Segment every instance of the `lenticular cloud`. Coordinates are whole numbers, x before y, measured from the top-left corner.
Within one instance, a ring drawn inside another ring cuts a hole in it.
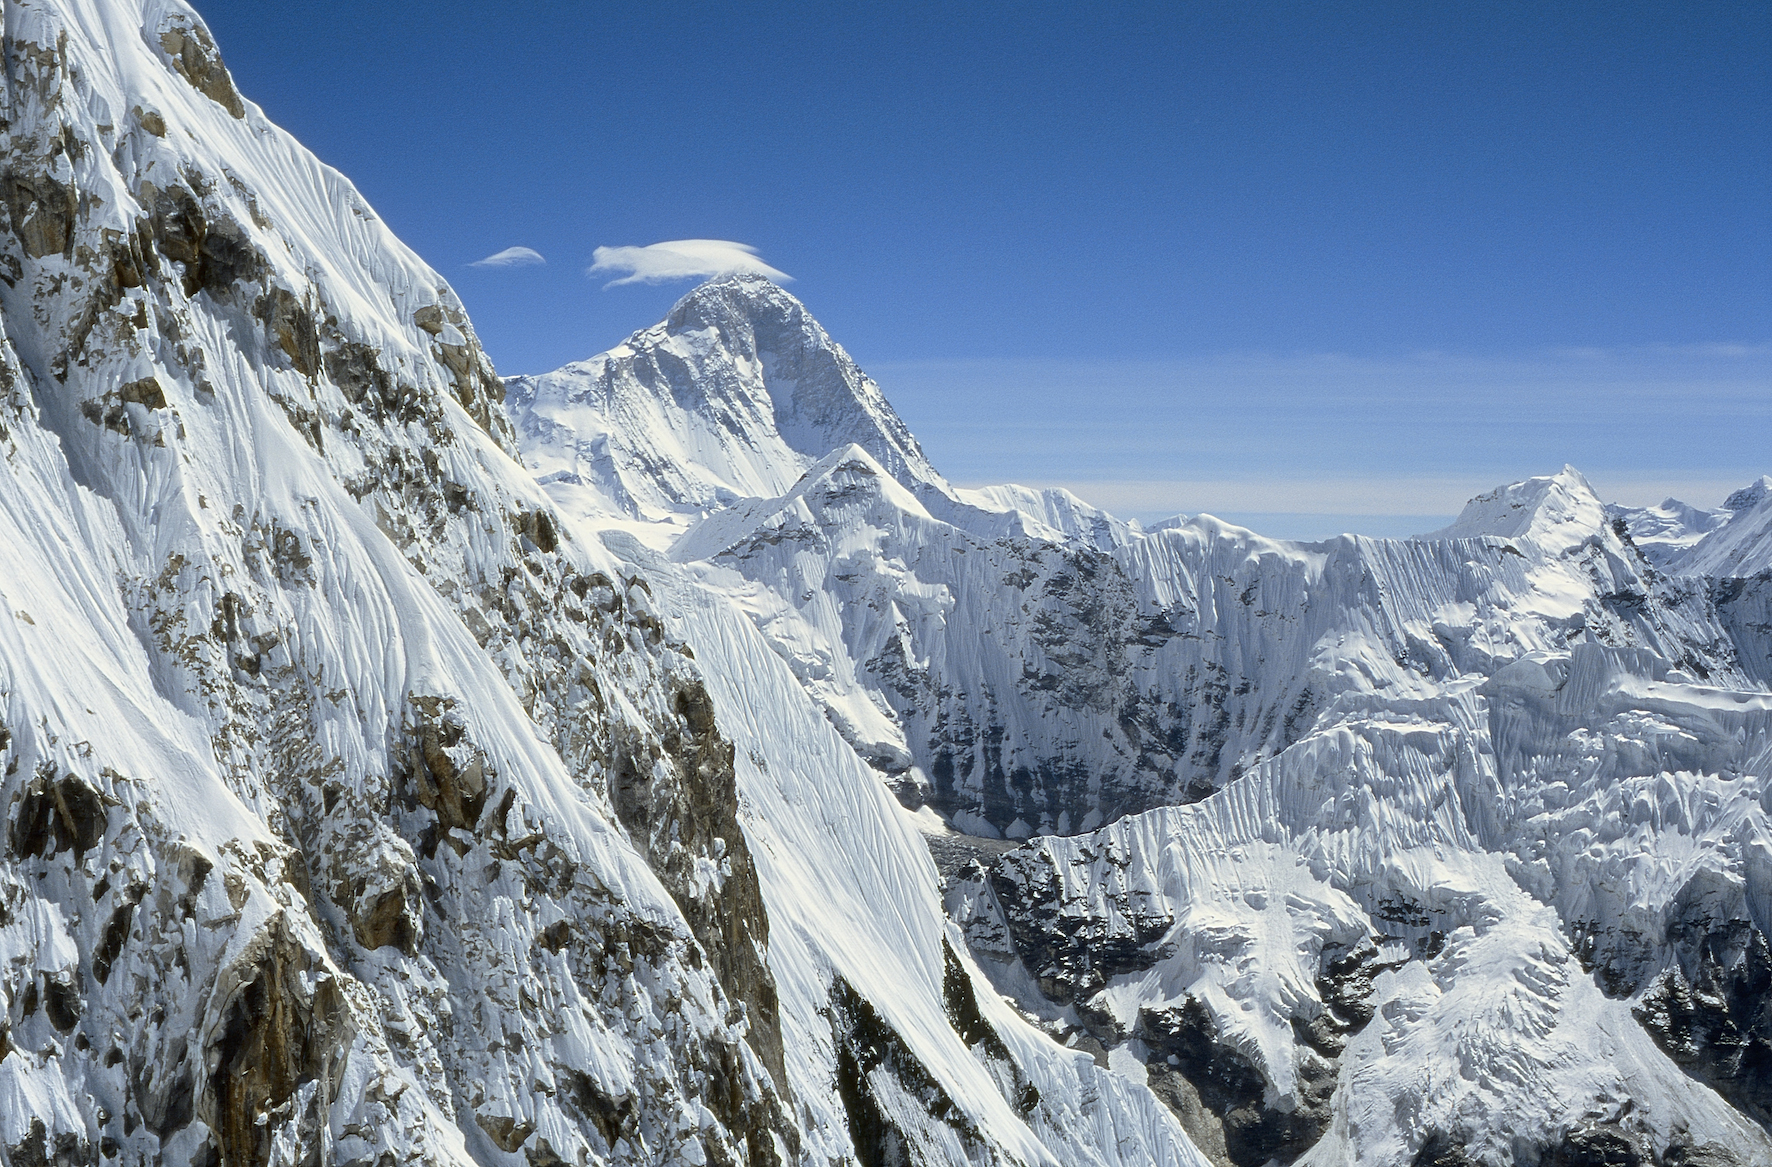
[[[469,265],[475,267],[502,267],[525,266],[545,264],[545,258],[538,252],[528,247],[514,246],[505,249],[474,262]]]
[[[777,282],[791,282],[791,277],[761,261],[755,247],[733,241],[695,239],[663,242],[641,247],[598,247],[593,254],[594,262],[586,274],[621,274],[604,287],[636,283],[659,283],[678,279],[714,276],[738,272],[754,272]]]

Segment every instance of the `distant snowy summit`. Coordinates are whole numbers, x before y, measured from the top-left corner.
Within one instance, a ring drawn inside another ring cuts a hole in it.
[[[1719,508],[1703,509],[1670,497],[1657,507],[1609,508],[1611,515],[1624,521],[1637,547],[1653,565],[1672,574],[1744,578],[1772,569],[1772,476],[1765,476],[1728,496]]]
[[[1546,549],[1561,550],[1578,543],[1606,524],[1605,507],[1589,483],[1574,467],[1566,465],[1559,473],[1503,486],[1470,500],[1453,524],[1422,537],[1430,539],[1467,538],[1486,536],[1530,539]]]
[[[701,516],[745,498],[780,497],[813,463],[844,444],[857,444],[902,481],[940,493],[948,488],[880,391],[792,295],[758,274],[733,274],[703,284],[681,299],[662,323],[635,333],[612,350],[544,375],[507,378],[509,408],[521,428],[525,458],[568,512],[638,520],[648,542],[673,537]]]
[[[1530,538],[1544,546],[1578,541],[1604,523],[1623,524],[1622,531],[1652,567],[1671,575],[1745,579],[1772,568],[1772,476],[1765,476],[1728,496],[1719,507],[1704,509],[1673,498],[1653,507],[1628,507],[1602,503],[1592,486],[1574,467],[1566,465],[1560,473],[1504,486],[1470,500],[1454,524],[1421,537],[1426,539],[1483,536]]]

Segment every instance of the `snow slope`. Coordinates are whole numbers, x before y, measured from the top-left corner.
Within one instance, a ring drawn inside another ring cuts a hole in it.
[[[716,280],[611,355],[504,390],[448,285],[393,238],[356,193],[239,96],[199,18],[173,0],[17,0],[4,9],[6,120],[0,131],[0,746],[7,825],[0,861],[0,1153],[5,1162],[802,1163],[1755,1163],[1772,1159],[1772,839],[1767,822],[1772,742],[1764,490],[1739,493],[1683,557],[1650,561],[1573,469],[1485,494],[1435,538],[1281,543],[1203,516],[1144,532],[1055,492],[949,489],[882,396],[792,297],[760,279]],[[988,847],[943,837],[979,860],[942,878],[898,797],[982,834],[1041,837]],[[1669,548],[1703,520],[1666,514]],[[515,461],[519,435],[546,485]]]
[[[1772,476],[1765,476],[1729,496],[1719,508],[1703,510],[1671,498],[1655,508],[1608,508],[1615,518],[1622,519],[1635,543],[1654,567],[1675,574],[1718,577],[1749,577],[1772,568],[1772,511],[1767,511],[1767,500],[1772,497]]]
[[[652,756],[658,786],[695,786],[677,699],[700,683],[600,547],[562,543],[546,497],[514,459],[497,381],[449,287],[390,235],[353,189],[239,97],[198,17],[178,3],[81,0],[7,5],[0,376],[6,396],[0,687],[8,830],[0,905],[0,1145],[12,1162],[91,1161],[101,1148],[128,1161],[265,1163],[318,1149],[325,1159],[523,1163],[527,1156],[732,1156],[795,1136],[771,1083],[769,1034],[737,1013],[751,970],[711,964],[688,916],[744,916],[745,878],[697,886],[641,851],[608,791],[622,758]]]
[[[623,534],[610,541],[651,578],[707,678],[715,709],[735,748],[743,816],[771,921],[770,961],[780,987],[784,1042],[801,1055],[788,1061],[788,1088],[809,1110],[839,1105],[828,1084],[845,1058],[868,1062],[867,1042],[886,1051],[866,1073],[848,1118],[851,1132],[885,1126],[930,1162],[1001,1161],[1064,1164],[1205,1164],[1174,1119],[1154,1097],[1034,1030],[996,994],[972,988],[971,961],[957,927],[948,921],[928,849],[906,815],[836,732],[739,608]],[[843,1129],[841,1112],[820,1114],[808,1129]],[[840,1141],[820,1151],[835,1156],[845,1149]],[[934,1120],[945,1104],[960,1114]],[[883,1153],[889,1138],[860,1154]]]
[[[1684,574],[1715,577],[1749,577],[1772,570],[1772,479],[1763,478],[1753,486],[1732,496],[1726,505],[1732,513],[1729,522],[1697,542],[1675,568]]]

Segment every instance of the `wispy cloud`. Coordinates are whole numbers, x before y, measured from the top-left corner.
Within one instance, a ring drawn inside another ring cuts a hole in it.
[[[546,263],[545,259],[539,252],[527,247],[516,246],[507,248],[470,264],[469,266],[481,268],[498,268],[539,265]]]
[[[790,282],[792,277],[764,263],[757,255],[757,248],[741,243],[719,240],[694,239],[663,242],[646,246],[598,247],[593,254],[594,262],[586,274],[622,274],[604,287],[638,283],[658,283],[681,279],[722,275],[734,272],[752,272],[779,282]]]

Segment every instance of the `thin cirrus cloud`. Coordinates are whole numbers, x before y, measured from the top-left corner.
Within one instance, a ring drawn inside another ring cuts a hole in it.
[[[480,268],[501,268],[540,265],[545,264],[545,258],[536,250],[521,246],[513,246],[473,262],[469,266]]]
[[[759,274],[778,282],[789,282],[793,278],[761,261],[754,246],[723,240],[693,239],[663,242],[645,246],[597,247],[593,253],[594,264],[586,270],[588,275],[615,274],[621,277],[606,283],[605,288],[634,283],[660,283],[680,279],[715,276],[739,272]]]

